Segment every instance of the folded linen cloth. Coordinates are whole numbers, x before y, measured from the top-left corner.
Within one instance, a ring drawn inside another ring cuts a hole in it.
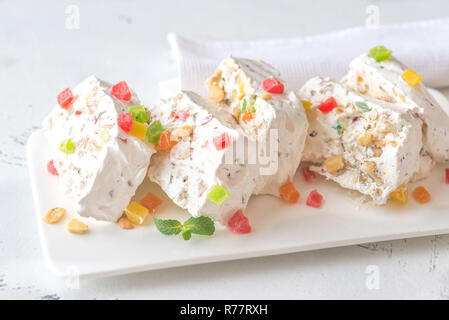
[[[339,79],[348,71],[348,64],[352,59],[378,45],[383,45],[392,50],[394,55],[422,76],[427,86],[439,88],[449,86],[449,18],[375,27],[358,27],[321,35],[284,39],[248,41],[218,41],[192,40],[173,33],[168,34],[168,38],[178,70],[178,77],[175,81],[161,83],[161,95],[163,96],[175,89],[191,90],[207,97],[204,82],[213,72],[220,61],[228,55],[264,60],[273,66],[281,72],[282,78],[290,89],[298,89],[309,79],[315,76],[329,76]]]

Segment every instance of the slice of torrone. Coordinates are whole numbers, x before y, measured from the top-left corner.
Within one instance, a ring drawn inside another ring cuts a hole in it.
[[[343,187],[356,190],[363,194],[370,196],[376,204],[383,204],[388,200],[390,193],[402,185],[407,183],[419,168],[419,153],[422,146],[421,121],[410,113],[399,106],[367,97],[355,92],[328,78],[317,77],[308,81],[301,89],[299,93],[304,105],[307,109],[307,115],[309,122],[308,136],[302,159],[314,163],[311,169],[338,183]]]
[[[45,119],[43,124],[46,137],[49,143],[53,158],[54,166],[58,173],[60,182],[66,193],[73,199],[77,206],[76,210],[81,216],[92,217],[99,220],[115,221],[119,218],[145,176],[150,160],[151,155],[155,152],[153,147],[134,137],[127,134],[120,129],[117,122],[118,114],[128,111],[128,107],[141,104],[136,94],[128,88],[124,81],[116,85],[112,93],[112,86],[91,75],[72,90],[68,89],[60,96],[60,102]]]
[[[432,168],[428,158],[426,162],[425,156],[429,154],[437,162],[449,161],[449,116],[441,107],[430,94],[418,75],[413,70],[409,69],[392,56],[383,61],[377,61],[367,54],[363,54],[350,63],[350,70],[346,76],[341,81],[344,85],[365,95],[386,101],[399,104],[415,113],[421,118],[424,123],[423,130],[424,148],[422,152],[424,164],[422,166],[423,175]]]
[[[259,166],[255,164],[249,164],[246,158],[246,149],[251,142],[246,138],[243,132],[231,115],[216,108],[216,106],[193,92],[183,91],[174,98],[161,101],[149,107],[152,122],[159,121],[164,130],[159,139],[159,146],[165,145],[152,158],[148,174],[149,178],[160,185],[166,194],[179,206],[188,210],[191,215],[196,216],[205,215],[224,223],[238,210],[244,210],[251,195],[256,185],[256,179],[259,174]],[[161,138],[171,142],[162,142]]]
[[[247,137],[257,142],[257,151],[255,155],[258,162],[262,167],[262,171],[256,182],[255,194],[270,194],[279,196],[279,187],[291,179],[299,166],[308,126],[304,111],[293,93],[286,95],[283,84],[279,80],[279,72],[265,62],[233,57],[229,57],[220,63],[216,71],[206,82],[209,92],[209,99],[219,104],[219,108],[233,115]]]

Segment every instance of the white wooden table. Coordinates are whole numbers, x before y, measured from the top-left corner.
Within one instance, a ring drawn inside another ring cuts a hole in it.
[[[74,84],[91,73],[107,79],[127,79],[144,101],[151,101],[158,96],[158,81],[175,77],[175,70],[166,40],[167,32],[174,31],[191,37],[228,39],[272,38],[321,33],[366,23],[368,5],[377,5],[381,24],[449,16],[448,1],[347,1],[347,8],[342,8],[340,2],[330,0],[307,2],[301,5],[295,1],[258,1],[254,4],[238,0],[228,1],[180,1],[166,0],[158,2],[122,1],[21,1],[4,0],[0,4],[0,282],[0,298],[37,299],[81,298],[89,299],[142,298],[218,298],[432,298],[449,299],[449,235],[403,240],[270,257],[202,265],[148,272],[117,277],[82,281],[78,290],[50,274],[44,263],[38,239],[27,170],[24,145],[31,132],[40,127],[42,119],[54,104],[56,94],[67,84]],[[79,10],[79,29],[75,15]]]

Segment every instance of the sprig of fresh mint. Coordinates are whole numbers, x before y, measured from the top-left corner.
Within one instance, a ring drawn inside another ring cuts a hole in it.
[[[213,235],[215,231],[214,221],[210,217],[201,216],[199,217],[192,217],[185,221],[184,224],[177,220],[169,219],[165,220],[163,219],[153,218],[155,224],[157,228],[162,234],[169,235],[175,235],[181,233],[184,240],[189,240],[192,234],[207,235]]]

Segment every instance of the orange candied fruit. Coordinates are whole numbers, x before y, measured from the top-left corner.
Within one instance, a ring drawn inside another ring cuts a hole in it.
[[[133,121],[132,124],[131,130],[130,130],[129,134],[143,141],[146,141],[146,133],[148,126],[145,124],[141,123],[137,121]]]
[[[171,132],[166,130],[161,133],[158,143],[155,148],[156,151],[165,150],[169,150],[174,147],[173,146],[177,144],[177,141],[171,139]]]
[[[402,75],[401,78],[411,86],[414,86],[418,84],[422,79],[422,77],[415,72],[415,71],[411,69],[407,69]]]
[[[300,196],[300,194],[296,188],[291,181],[288,181],[282,185],[279,189],[280,194],[283,199],[287,202],[291,203],[295,203],[299,200]]]
[[[247,108],[245,112],[242,117],[242,121],[246,124],[249,121],[253,119],[253,114],[250,109],[251,108]]]
[[[150,213],[154,212],[158,206],[160,206],[163,202],[164,201],[155,195],[149,192],[145,197],[140,200],[140,204],[144,207],[148,209]]]
[[[413,192],[413,197],[418,203],[422,204],[426,203],[430,201],[431,197],[430,193],[422,186],[419,186],[415,188]]]

